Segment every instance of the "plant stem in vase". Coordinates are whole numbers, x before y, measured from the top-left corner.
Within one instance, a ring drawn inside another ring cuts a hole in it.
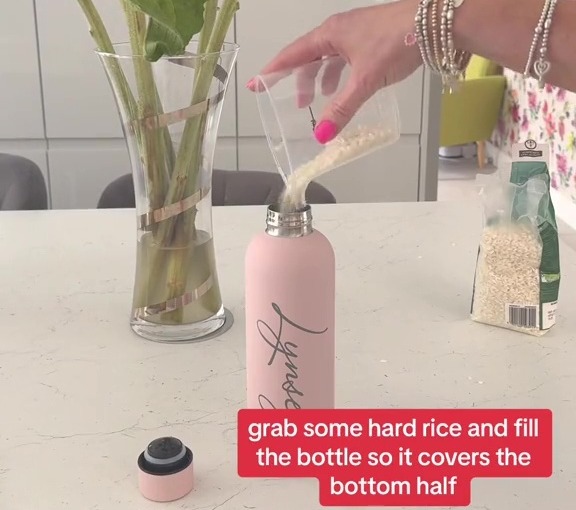
[[[236,45],[224,41],[238,7],[237,0],[188,0],[167,0],[161,4],[151,0],[121,0],[130,34],[130,43],[113,45],[91,0],[78,0],[89,21],[92,33],[118,105],[132,165],[138,222],[136,274],[133,299],[132,328],[143,337],[160,341],[184,341],[197,340],[213,333],[223,326],[225,318],[217,273],[212,231],[211,191],[213,158],[223,101],[238,49]]]

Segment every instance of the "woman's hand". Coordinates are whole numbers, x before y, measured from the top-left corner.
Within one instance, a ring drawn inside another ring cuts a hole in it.
[[[335,137],[342,128],[347,124],[362,105],[379,89],[403,80],[417,70],[422,61],[418,46],[413,44],[414,18],[417,10],[418,0],[400,0],[394,2],[376,6],[356,9],[332,16],[318,27],[286,47],[270,62],[263,68],[260,74],[264,75],[293,69],[313,62],[326,56],[340,56],[350,65],[351,71],[348,82],[323,113],[315,130],[317,140],[321,143],[326,143]],[[246,86],[255,92],[259,86],[253,78]],[[340,69],[335,69],[335,74],[339,74]]]

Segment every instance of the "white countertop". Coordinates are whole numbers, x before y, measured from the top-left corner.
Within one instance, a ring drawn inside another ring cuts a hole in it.
[[[236,412],[244,404],[243,254],[251,235],[264,227],[265,207],[215,208],[214,219],[220,278],[225,304],[235,315],[235,326],[222,337],[200,344],[167,345],[148,342],[132,334],[128,323],[133,277],[135,233],[134,211],[0,212],[0,510],[143,510],[165,508],[200,510],[319,510],[317,481],[240,479],[236,473]],[[410,203],[399,204],[315,206],[316,226],[332,240],[337,256],[337,400],[339,407],[549,407],[555,412],[555,475],[545,480],[474,480],[472,510],[569,510],[576,498],[576,258],[573,250],[562,243],[562,280],[558,323],[549,334],[539,339],[470,322],[468,314],[481,217],[480,210],[470,203]],[[197,489],[182,500],[165,505],[144,501],[137,489],[136,458],[150,440],[165,435],[177,435],[194,450]]]

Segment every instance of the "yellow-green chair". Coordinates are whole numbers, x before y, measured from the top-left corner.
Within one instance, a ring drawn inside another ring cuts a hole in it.
[[[491,138],[492,133],[496,126],[500,114],[506,88],[506,80],[502,73],[501,67],[487,59],[474,55],[471,59],[466,70],[466,75],[456,92],[443,94],[442,99],[440,135],[440,147],[446,147],[476,143],[479,168],[484,168],[486,158],[485,142]]]

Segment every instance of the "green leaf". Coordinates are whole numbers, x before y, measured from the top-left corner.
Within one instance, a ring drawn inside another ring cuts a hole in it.
[[[193,36],[199,33],[204,23],[204,5],[207,0],[128,0],[135,6],[150,17],[146,35],[145,48],[147,60],[156,61],[164,55],[172,56],[181,55],[190,42]]]

